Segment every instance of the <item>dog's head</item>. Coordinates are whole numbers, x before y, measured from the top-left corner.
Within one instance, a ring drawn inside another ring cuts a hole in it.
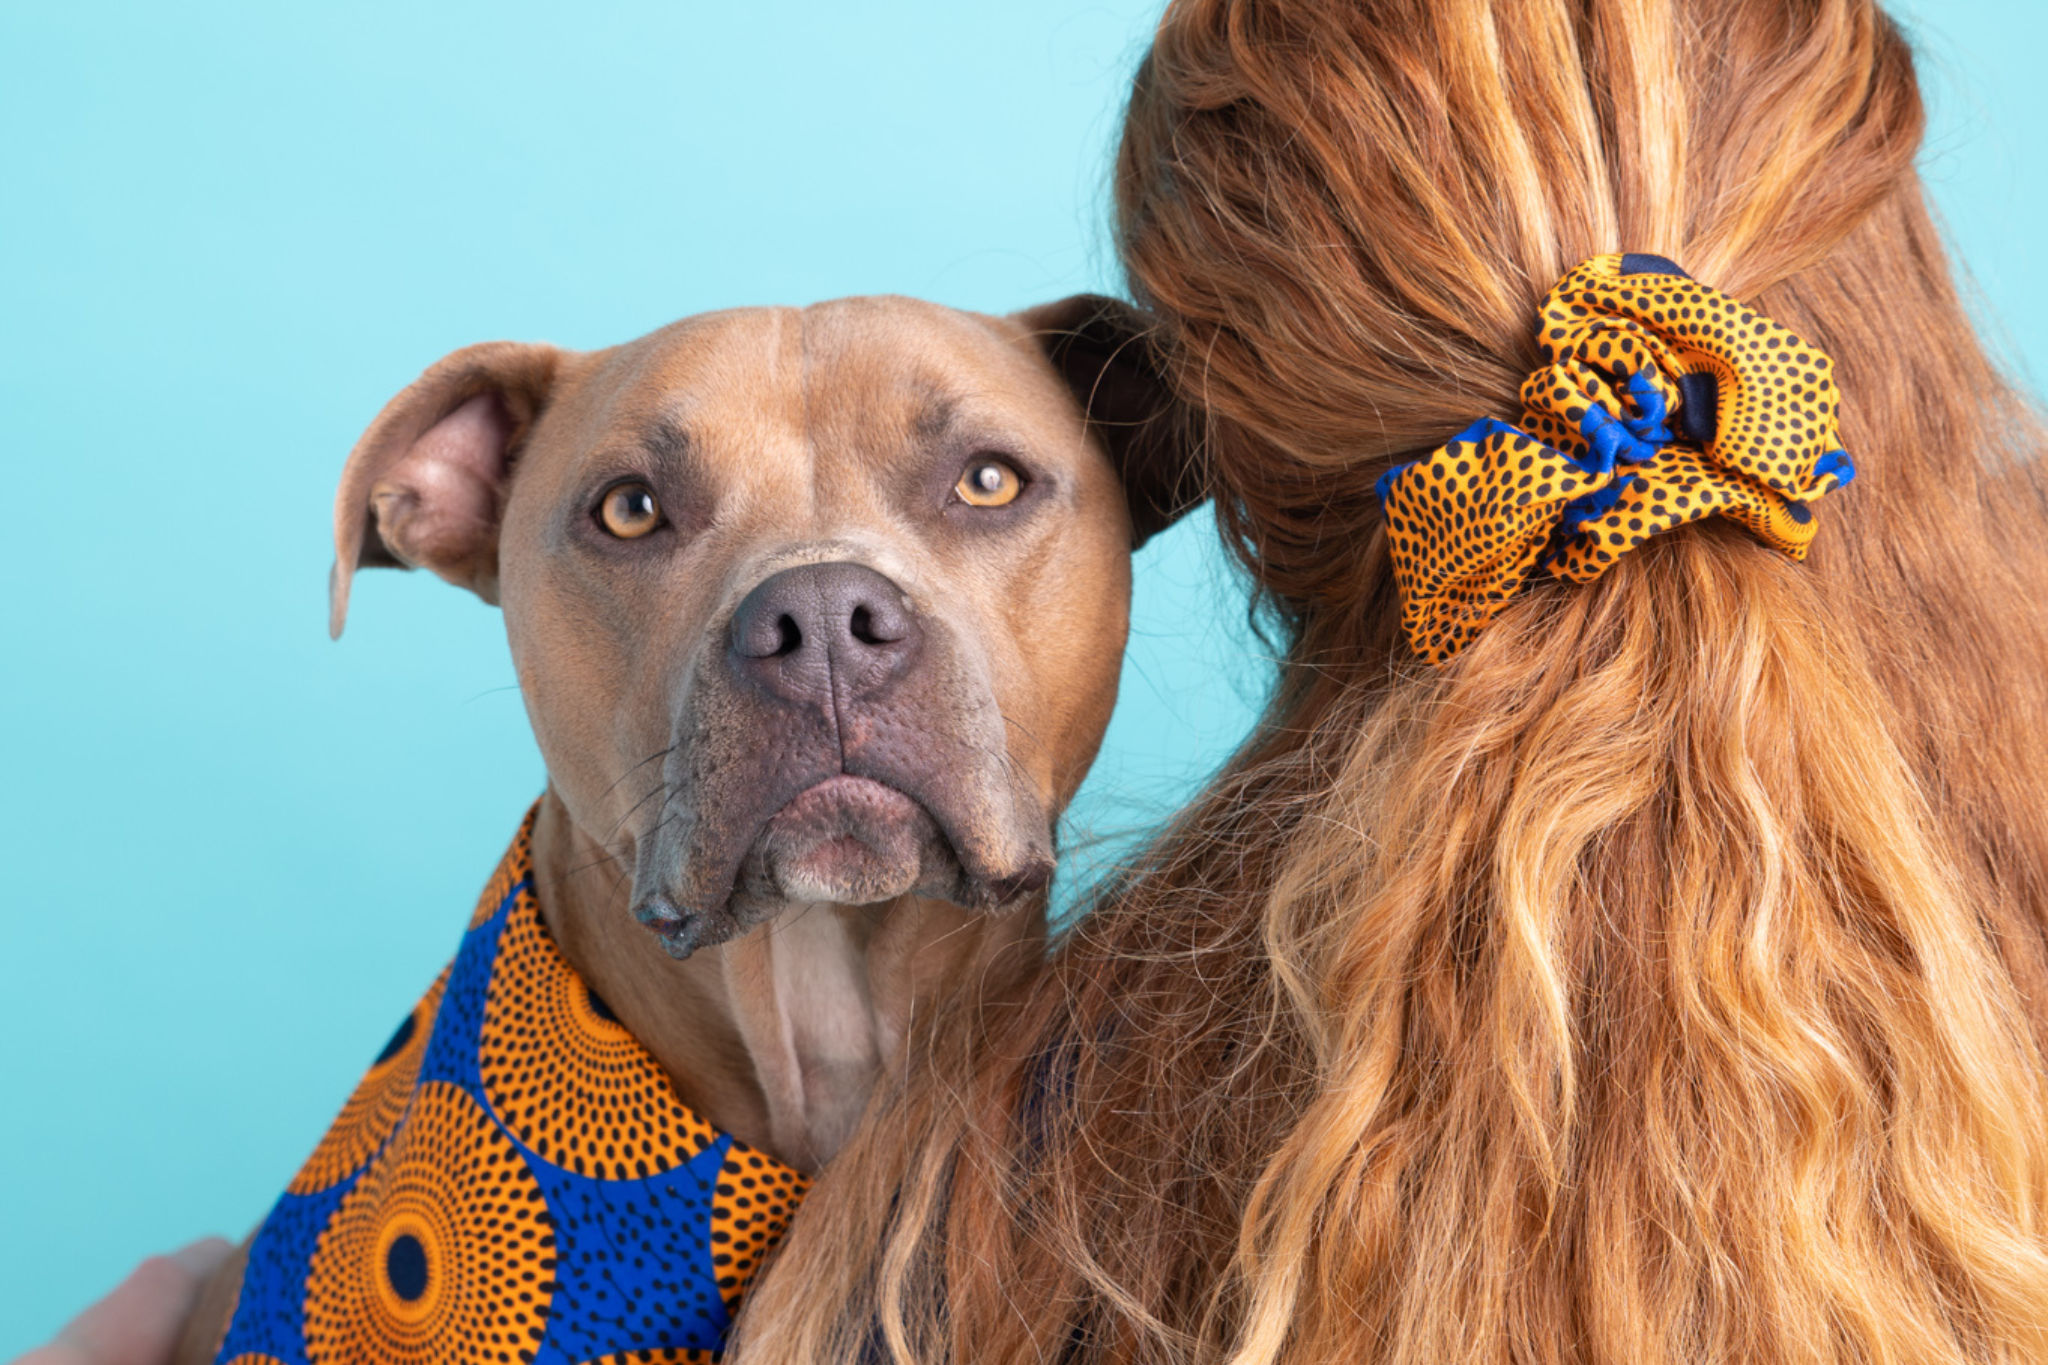
[[[876,904],[912,892],[995,909],[1045,885],[1053,865],[1052,821],[1091,763],[1112,709],[1127,623],[1130,550],[1190,502],[1177,420],[1135,317],[1111,301],[1084,297],[1001,320],[900,298],[704,314],[609,351],[572,353],[541,345],[486,343],[445,357],[386,407],[351,454],[338,497],[331,629],[338,635],[358,565],[423,566],[502,605],[522,689],[554,790],[579,828],[630,866],[634,911],[677,956],[733,936],[796,903]]]

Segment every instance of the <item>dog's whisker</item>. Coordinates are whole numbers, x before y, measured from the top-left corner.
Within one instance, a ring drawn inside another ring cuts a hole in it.
[[[605,789],[603,795],[607,795],[634,773],[648,764],[664,758],[676,750],[680,744],[672,743],[666,747],[656,751],[624,771],[617,779]]]
[[[604,841],[608,847],[638,811],[651,799],[658,794],[663,795],[663,806],[667,801],[671,786],[665,780],[654,786],[625,811],[606,834]]]

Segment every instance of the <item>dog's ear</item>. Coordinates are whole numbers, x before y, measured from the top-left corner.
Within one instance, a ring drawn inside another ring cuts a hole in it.
[[[1066,380],[1120,472],[1125,486],[1134,530],[1134,548],[1193,508],[1204,496],[1193,413],[1173,393],[1155,341],[1156,325],[1132,305],[1098,295],[1078,295],[1021,312],[1016,319],[1029,329],[1054,367]]]
[[[353,572],[359,567],[425,567],[495,603],[497,590],[497,541],[504,489],[512,458],[551,393],[563,353],[550,346],[499,342],[470,346],[444,357],[386,405],[352,450],[343,472],[335,509],[335,559],[330,582],[330,634],[338,639],[345,621]]]

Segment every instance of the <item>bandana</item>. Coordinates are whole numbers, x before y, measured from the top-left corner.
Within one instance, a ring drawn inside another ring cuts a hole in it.
[[[549,937],[531,887],[531,812],[479,902],[455,960],[405,1018],[253,1239],[235,1313],[216,1359],[224,1365],[416,1362],[714,1362],[742,1293],[789,1223],[808,1183],[801,1174],[715,1130],[681,1102],[665,1072],[576,973]]]
[[[1591,259],[1570,272],[1545,299],[1539,319],[1540,368],[1523,384],[1521,427],[1483,419],[1425,459],[1392,469],[1379,482],[1407,636],[1416,652],[1433,665],[1444,664],[1470,642],[1539,569],[1586,584],[1653,535],[1714,514],[1731,519],[1794,560],[1803,560],[1817,528],[1809,505],[1855,477],[1854,465],[1840,446],[1833,361],[1783,326],[1693,279],[1671,261],[1648,255],[1611,255]]]

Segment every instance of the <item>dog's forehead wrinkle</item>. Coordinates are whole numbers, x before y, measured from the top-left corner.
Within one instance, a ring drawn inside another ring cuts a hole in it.
[[[1035,349],[1015,342],[987,319],[919,300],[884,296],[831,301],[806,309],[805,322],[815,372],[833,376],[832,386],[812,389],[860,412],[879,401],[896,412],[895,419],[914,435],[932,435],[963,400],[1000,411],[1004,408],[1052,409],[1066,397]]]
[[[955,386],[940,391],[928,383],[917,384],[922,395],[913,401],[908,425],[914,445],[935,458],[952,451],[1034,456],[1062,464],[1070,462],[1079,443],[1052,431],[1039,429],[1035,420],[1043,416],[982,388]],[[1018,421],[1021,412],[1028,420]]]
[[[814,518],[821,505],[824,492],[820,485],[818,450],[813,425],[811,385],[812,381],[812,360],[808,322],[809,310],[795,314],[795,325],[797,334],[798,372],[799,427],[810,478],[807,482],[811,501],[811,511]]]
[[[910,382],[914,404],[910,424],[913,435],[920,443],[929,444],[942,439],[952,428],[960,407],[960,395],[940,388],[929,381],[914,380]]]
[[[591,401],[598,428],[614,439],[634,441],[655,455],[685,453],[693,446],[719,446],[722,438],[754,427],[799,426],[800,356],[794,341],[800,312],[790,308],[752,308],[702,315],[670,325],[610,353],[597,376]]]
[[[688,424],[687,409],[678,410],[675,405],[669,405],[655,412],[643,427],[640,440],[641,448],[658,464],[679,472],[689,465],[696,452],[697,438]]]

